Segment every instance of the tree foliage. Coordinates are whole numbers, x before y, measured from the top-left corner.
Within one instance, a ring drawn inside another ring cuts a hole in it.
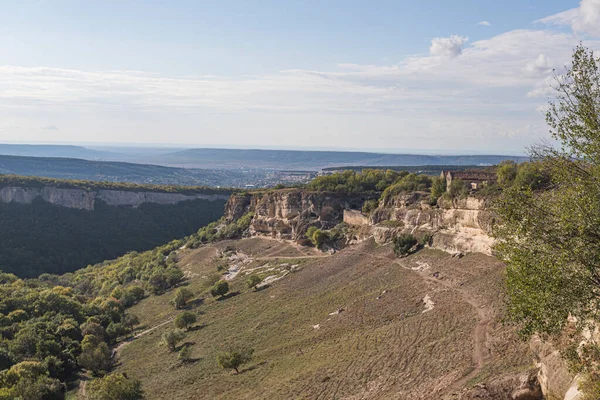
[[[190,327],[197,322],[197,315],[192,312],[186,311],[179,314],[175,318],[174,323],[177,328],[182,329],[189,330]]]
[[[251,361],[254,350],[250,348],[232,348],[227,351],[219,353],[217,357],[217,361],[220,366],[225,369],[232,369],[239,373],[239,367]]]
[[[175,292],[173,300],[173,304],[175,305],[176,309],[180,309],[186,306],[187,302],[191,299],[193,298],[193,294],[189,289],[185,288],[178,288]]]
[[[171,329],[164,333],[161,337],[161,343],[166,346],[172,352],[176,351],[177,344],[187,336],[184,331],[180,329]]]
[[[141,400],[143,397],[140,381],[136,379],[130,379],[119,373],[114,373],[101,378],[95,379],[88,383],[86,387],[86,392],[88,399],[93,400]]]
[[[224,280],[219,280],[221,281],[216,282],[210,290],[211,295],[214,297],[222,297],[226,295],[224,294],[227,294],[229,290],[229,286],[228,282]]]
[[[418,242],[416,238],[412,234],[408,234],[404,233],[405,234],[400,234],[396,236],[393,240],[394,247],[394,251],[397,256],[407,255],[410,251]]]
[[[590,321],[600,321],[600,201],[600,72],[600,60],[594,58],[593,53],[579,45],[574,51],[572,66],[565,75],[557,77],[556,98],[550,105],[546,116],[553,138],[561,144],[559,148],[544,144],[533,150],[532,157],[538,162],[523,169],[522,179],[517,173],[516,183],[504,191],[496,206],[500,221],[494,230],[499,240],[498,252],[508,263],[507,278],[510,318],[521,326],[521,331],[525,336],[537,333],[548,335],[560,333],[568,322],[570,315],[580,326]],[[598,360],[583,364],[589,374],[594,374],[593,367],[598,365]]]

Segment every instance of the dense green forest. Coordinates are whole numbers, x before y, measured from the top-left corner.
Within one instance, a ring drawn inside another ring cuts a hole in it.
[[[24,277],[35,277],[42,273],[62,273],[74,271],[87,265],[114,258],[133,250],[139,251],[147,250],[176,238],[184,237],[222,216],[225,201],[211,201],[199,199],[180,203],[173,205],[162,205],[146,203],[137,208],[114,207],[97,200],[94,211],[82,210],[56,206],[38,199],[29,205],[11,203],[7,204],[0,203],[0,255],[0,269]]]

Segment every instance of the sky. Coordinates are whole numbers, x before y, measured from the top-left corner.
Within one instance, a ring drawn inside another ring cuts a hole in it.
[[[560,74],[569,63],[573,47],[580,42],[600,51],[600,0],[427,0],[417,1],[291,0],[147,1],[0,0],[0,142],[41,143],[97,143],[182,145],[200,147],[299,148],[462,153],[525,153],[528,146],[549,137],[543,113],[552,94],[553,70]]]

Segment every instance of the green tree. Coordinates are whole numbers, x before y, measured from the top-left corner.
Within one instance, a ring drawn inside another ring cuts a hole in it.
[[[177,328],[182,329],[189,330],[189,329],[192,325],[196,323],[197,319],[197,318],[196,314],[188,311],[186,311],[181,313],[175,318],[174,323]]]
[[[526,336],[536,333],[548,335],[561,333],[571,315],[579,326],[591,321],[600,322],[600,223],[600,103],[600,60],[584,47],[578,45],[573,54],[572,67],[562,76],[557,77],[556,97],[551,103],[546,116],[553,138],[561,144],[558,149],[545,144],[534,149],[532,156],[543,164],[551,184],[546,190],[536,191],[532,187],[514,185],[503,193],[495,207],[500,220],[493,231],[498,239],[497,253],[508,263],[507,277],[509,317],[521,327],[521,333]],[[600,381],[599,357],[593,362],[579,363],[589,379]]]
[[[178,357],[178,359],[185,363],[185,362],[189,362],[191,359],[191,346],[189,345],[184,345],[179,352]]]
[[[218,354],[217,361],[220,366],[225,369],[232,369],[239,373],[239,367],[244,364],[248,363],[252,358],[254,350],[249,348],[241,348],[239,349],[230,349],[227,351]]]
[[[443,179],[439,177],[432,178],[431,192],[432,202],[442,196],[446,191],[446,179]]]
[[[176,351],[176,347],[179,342],[184,339],[186,335],[184,331],[180,329],[175,329],[165,332],[161,337],[161,343],[166,346],[172,352]]]
[[[459,179],[453,179],[451,182],[448,194],[453,198],[460,198],[465,196],[468,194],[468,190],[465,182]]]
[[[185,306],[189,300],[193,298],[193,293],[189,290],[186,288],[178,288],[175,292],[175,294],[173,300],[173,304],[175,305],[176,309],[180,309],[184,307],[186,307]]]
[[[139,400],[143,399],[143,394],[140,381],[136,379],[129,379],[120,373],[114,373],[101,378],[95,379],[89,382],[86,386],[86,393],[89,400]]]
[[[498,166],[496,171],[498,179],[498,184],[502,187],[506,188],[512,185],[517,175],[518,169],[517,165],[514,161],[510,160],[506,160],[501,162]]]
[[[81,344],[82,351],[78,358],[78,362],[82,367],[91,371],[95,374],[102,372],[108,371],[112,365],[112,360],[110,348],[108,346],[105,342],[92,335],[86,335]]]
[[[0,372],[0,399],[52,400],[56,400],[64,398],[63,392],[65,386],[56,379],[49,377],[46,367],[42,363],[35,361],[25,361],[18,364],[14,365],[9,369]]]
[[[210,294],[214,297],[222,297],[226,295],[224,294],[227,294],[229,290],[229,286],[228,282],[224,280],[219,280],[221,281],[216,282],[210,290]]]
[[[401,256],[406,255],[410,252],[410,249],[418,243],[417,239],[411,234],[400,234],[393,239],[394,246],[394,251],[397,256]]]
[[[262,280],[259,275],[253,274],[252,274],[247,278],[246,283],[248,287],[248,288],[255,289],[255,291],[257,287],[262,281]]]

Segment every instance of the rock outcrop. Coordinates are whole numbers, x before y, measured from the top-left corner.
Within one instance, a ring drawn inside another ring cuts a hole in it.
[[[380,242],[387,241],[398,232],[399,228],[385,228],[382,223],[386,221],[397,221],[402,231],[413,233],[417,232],[421,233],[427,232],[433,235],[432,246],[451,253],[461,253],[478,252],[491,255],[494,241],[490,234],[494,219],[492,213],[488,211],[484,200],[472,197],[450,201],[440,201],[437,207],[432,207],[427,201],[427,195],[423,193],[413,193],[406,195],[400,195],[388,200],[376,209],[371,216],[371,224],[377,228],[374,232],[376,240]]]
[[[225,201],[230,197],[223,194],[193,194],[169,193],[146,191],[102,190],[71,189],[52,187],[29,187],[10,186],[0,189],[0,202],[9,203],[30,204],[38,199],[63,207],[88,210],[94,210],[97,201],[101,201],[111,206],[119,206],[136,208],[145,203],[168,204],[176,204],[185,201],[200,199],[212,201],[218,200]]]
[[[283,239],[296,240],[302,237],[310,226],[316,226],[322,229],[330,229],[343,221],[344,210],[351,209],[360,209],[367,200],[377,198],[378,194],[349,194],[314,192],[298,189],[286,189],[274,191],[256,192],[250,194],[236,194],[232,195],[225,207],[225,218],[229,221],[234,220],[249,212],[255,213],[249,229],[250,235],[265,236]]]

